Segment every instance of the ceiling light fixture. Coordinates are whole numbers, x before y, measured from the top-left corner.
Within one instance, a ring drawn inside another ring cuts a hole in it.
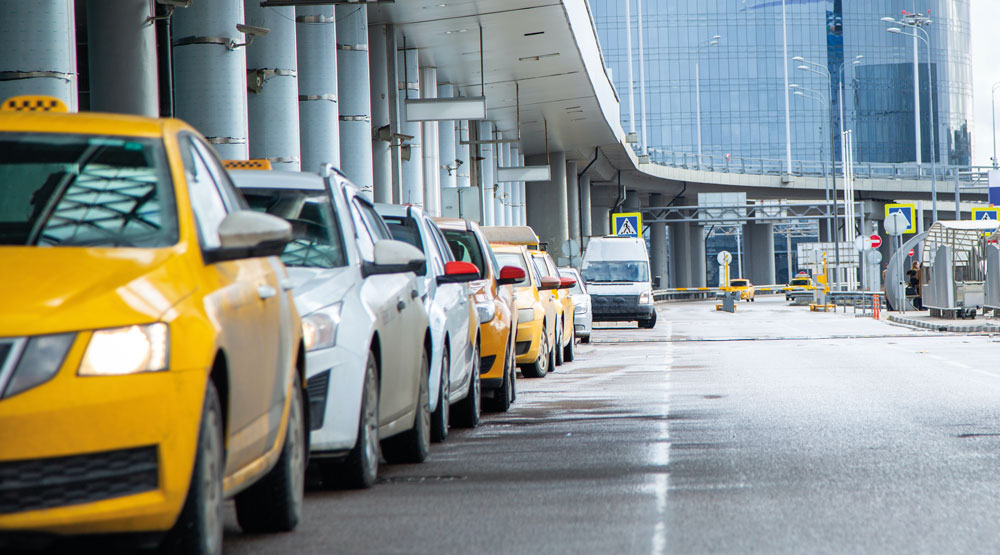
[[[534,56],[529,56],[518,58],[518,61],[538,61],[543,58],[557,57],[561,54],[558,53],[550,53]]]
[[[453,30],[445,31],[444,34],[449,35],[451,34],[464,33],[468,31],[468,29],[456,29],[458,30]]]

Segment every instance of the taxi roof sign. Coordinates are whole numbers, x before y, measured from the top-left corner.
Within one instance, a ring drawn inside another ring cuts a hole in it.
[[[531,247],[538,247],[540,243],[538,236],[530,226],[485,226],[480,229],[488,243],[519,245],[523,245]]]
[[[248,160],[223,160],[223,166],[228,170],[271,170],[272,166],[270,160],[266,159],[252,159]]]
[[[68,112],[68,106],[60,99],[55,97],[44,95],[21,95],[6,99],[0,106],[0,111],[31,112]]]

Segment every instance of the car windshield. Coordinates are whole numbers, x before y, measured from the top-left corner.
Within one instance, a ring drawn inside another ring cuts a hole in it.
[[[730,282],[730,286],[733,287],[748,287],[750,283],[746,280],[731,280]]]
[[[444,229],[442,231],[446,239],[456,261],[470,262],[476,266],[479,270],[481,275],[485,276],[484,267],[484,257],[478,241],[472,231],[464,231]]]
[[[160,139],[48,133],[0,133],[0,245],[118,247],[162,247],[175,244],[178,239],[177,214],[173,188]]]
[[[330,268],[346,266],[347,260],[340,223],[331,205],[329,196],[324,192],[287,189],[258,189],[242,189],[245,197],[252,210],[263,212],[284,218],[292,225],[292,239],[286,247],[280,257],[283,263],[289,266],[321,268]]]
[[[810,285],[810,280],[807,278],[796,278],[791,281],[790,285],[806,286]]]
[[[525,277],[515,283],[515,285],[526,285],[530,282],[528,280],[529,270],[525,264],[524,258],[520,254],[514,253],[504,253],[496,253],[496,256],[498,263],[501,267],[506,266],[512,266],[518,268],[525,272]]]
[[[644,261],[591,261],[584,263],[581,274],[587,283],[602,282],[649,282],[648,262]]]
[[[390,230],[393,239],[401,241],[411,245],[424,252],[423,243],[420,236],[420,232],[415,220],[411,218],[402,216],[387,216],[383,215],[382,218]]]

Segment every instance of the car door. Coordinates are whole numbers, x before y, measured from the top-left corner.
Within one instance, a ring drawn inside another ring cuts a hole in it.
[[[383,425],[399,418],[414,409],[420,373],[420,358],[424,329],[418,326],[421,301],[413,274],[383,274],[370,276],[365,279],[363,296],[370,307],[378,307],[379,323],[382,340],[382,361],[380,391],[380,420]],[[373,261],[375,241],[391,239],[390,233],[370,203],[352,194],[348,194],[348,201],[362,258]]]
[[[545,309],[547,322],[546,333],[548,334],[550,342],[553,346],[556,338],[556,323],[557,323],[559,300],[557,296],[557,290],[540,290],[539,295]],[[532,254],[528,254],[529,259],[537,274],[539,281],[543,277],[552,277],[542,255]]]
[[[451,341],[450,368],[452,384],[463,384],[467,382],[472,359],[470,339],[470,327],[469,286],[465,283],[439,285],[437,293],[444,307],[447,321],[446,325]],[[443,274],[445,264],[455,260],[450,248],[438,228],[430,218],[425,217],[424,223],[434,247],[441,265],[441,274]]]
[[[277,373],[279,313],[276,282],[273,270],[266,259],[258,258],[219,262],[209,265],[214,288],[206,297],[206,307],[220,328],[220,344],[229,370],[228,435],[226,474],[230,474],[261,455],[266,450],[271,428],[268,419]],[[227,214],[240,210],[239,197],[224,189],[218,177],[220,168],[213,169],[214,158],[208,148],[192,135],[185,134],[180,141],[190,201],[197,225],[202,249],[219,248],[218,227]]]

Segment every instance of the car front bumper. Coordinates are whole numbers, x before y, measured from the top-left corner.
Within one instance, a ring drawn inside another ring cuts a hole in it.
[[[592,322],[636,321],[647,320],[652,317],[655,311],[653,304],[640,304],[638,295],[625,296],[607,295],[595,295],[591,294]]]
[[[309,390],[311,435],[310,444],[312,454],[320,456],[327,453],[338,453],[351,449],[356,442],[367,357],[339,345],[332,347],[308,352],[306,356],[307,390]]]
[[[516,356],[514,361],[518,364],[527,364],[535,362],[537,360],[541,342],[542,333],[544,333],[544,321],[543,316],[527,322],[519,322],[517,328],[515,347]],[[543,314],[540,310],[537,314]]]

